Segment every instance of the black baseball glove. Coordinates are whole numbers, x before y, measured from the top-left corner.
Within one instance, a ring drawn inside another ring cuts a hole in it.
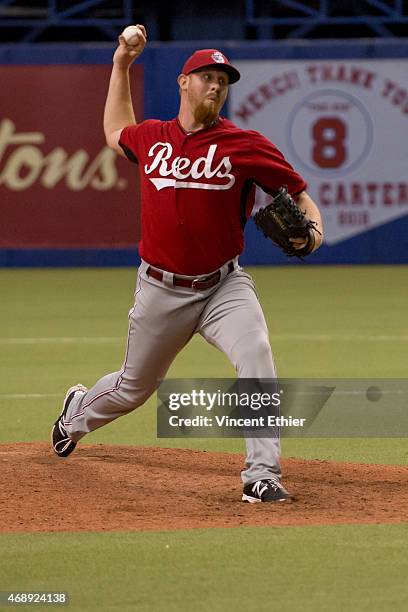
[[[315,243],[315,232],[321,233],[317,230],[315,221],[309,220],[301,210],[288,192],[287,187],[281,187],[271,203],[261,209],[255,214],[254,219],[257,228],[263,232],[265,236],[270,239],[287,255],[302,258],[310,254],[313,250]],[[297,250],[289,238],[303,238],[307,240],[306,245]]]

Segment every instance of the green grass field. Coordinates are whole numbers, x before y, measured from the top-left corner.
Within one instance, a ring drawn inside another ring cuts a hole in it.
[[[408,603],[407,583],[407,525],[394,525],[198,530],[173,532],[0,535],[1,554],[0,591],[15,589],[67,590],[71,596],[70,610],[208,611],[236,610],[407,610]],[[90,385],[103,374],[118,369],[122,361],[127,327],[127,311],[131,308],[136,272],[130,269],[77,270],[0,270],[1,301],[0,306],[0,442],[47,440],[66,388],[77,381]],[[251,269],[269,325],[271,342],[281,377],[407,378],[408,332],[406,318],[408,299],[407,267],[293,267]],[[284,439],[283,455],[377,463],[408,464],[407,439]],[[88,436],[85,442],[113,444],[183,446],[242,453],[241,440],[156,440],[155,398],[139,410]],[[225,357],[197,336],[175,361],[168,375],[174,377],[229,377],[235,375]]]

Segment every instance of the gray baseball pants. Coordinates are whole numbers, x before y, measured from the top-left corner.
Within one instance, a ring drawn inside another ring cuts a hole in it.
[[[276,375],[265,319],[256,294],[253,279],[234,262],[235,269],[227,275],[228,263],[221,268],[221,277],[218,284],[204,291],[199,291],[173,285],[173,274],[165,272],[163,282],[146,275],[148,264],[142,261],[138,273],[135,304],[129,314],[129,330],[125,360],[121,370],[104,376],[85,394],[78,393],[69,405],[64,423],[70,437],[76,442],[88,433],[139,407],[154,393],[176,356],[195,333],[199,333],[210,343],[222,351],[228,358],[236,370],[239,378],[254,378],[273,379]],[[280,479],[280,439],[260,436],[246,438],[247,455],[246,468],[241,474],[244,485],[266,478]]]

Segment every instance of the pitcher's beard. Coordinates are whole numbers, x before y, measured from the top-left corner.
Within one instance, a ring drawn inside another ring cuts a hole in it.
[[[215,103],[209,101],[203,102],[195,108],[194,113],[194,118],[196,122],[204,125],[205,126],[209,126],[215,122],[218,117],[218,112],[217,112]]]

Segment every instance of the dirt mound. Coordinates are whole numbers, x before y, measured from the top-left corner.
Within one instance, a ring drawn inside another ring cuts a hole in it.
[[[372,465],[296,459],[283,459],[284,483],[297,499],[292,503],[266,504],[245,504],[240,501],[242,490],[239,474],[244,460],[242,455],[189,450],[95,445],[80,445],[71,457],[64,459],[56,457],[47,443],[0,444],[0,503],[2,532],[145,530],[157,530],[206,527],[275,526],[314,524],[381,523],[399,523],[408,521],[408,467]]]

